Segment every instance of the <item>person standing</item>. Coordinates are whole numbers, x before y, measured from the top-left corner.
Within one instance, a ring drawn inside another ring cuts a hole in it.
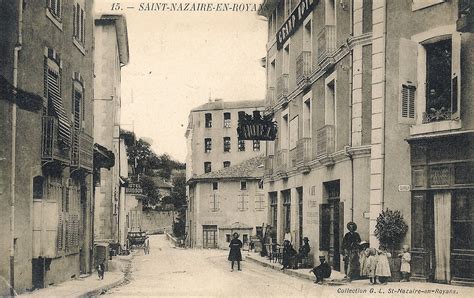
[[[390,276],[391,278],[391,273],[388,259],[389,257],[390,259],[391,255],[388,251],[387,253],[385,246],[381,245],[380,245],[378,254],[378,258],[376,268],[375,274],[380,283],[386,285],[389,278]]]
[[[361,241],[360,235],[356,231],[358,226],[353,222],[349,222],[347,225],[348,232],[344,235],[342,246],[344,250],[344,267],[345,273],[349,280],[350,281],[355,278],[356,278],[359,272],[359,245]]]
[[[241,249],[243,244],[242,244],[241,240],[237,239],[239,238],[239,234],[237,232],[233,233],[233,239],[231,240],[229,245],[230,249],[228,260],[231,261],[231,271],[234,271],[234,262],[237,262],[238,271],[241,271],[240,262],[241,261],[242,261]]]
[[[401,259],[401,269],[400,269],[402,276],[401,282],[408,282],[409,280],[410,273],[411,269],[410,266],[411,256],[409,250],[409,246],[407,245],[403,245],[403,253],[399,254],[399,256]]]

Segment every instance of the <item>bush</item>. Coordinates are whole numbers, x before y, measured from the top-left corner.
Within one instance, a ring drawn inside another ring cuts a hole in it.
[[[405,222],[403,217],[398,210],[394,211],[389,209],[387,209],[378,216],[375,232],[375,235],[379,241],[381,245],[384,245],[388,250],[392,251],[399,248],[408,230],[408,226]]]

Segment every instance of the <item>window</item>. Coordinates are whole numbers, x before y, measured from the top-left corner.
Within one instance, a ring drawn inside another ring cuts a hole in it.
[[[299,140],[298,129],[299,131],[299,116],[297,116],[292,119],[291,119],[289,127],[290,133],[290,140],[289,149],[291,150],[296,148],[298,140]]]
[[[245,140],[238,140],[238,151],[245,151]]]
[[[242,235],[243,239],[242,237],[242,241],[245,245],[245,243],[248,243],[248,234],[244,234]]]
[[[239,196],[238,205],[238,210],[240,211],[244,211],[248,210],[248,195],[241,195]]]
[[[212,193],[210,197],[210,210],[211,212],[215,212],[219,211],[219,198],[217,193]]]
[[[239,119],[245,117],[246,113],[243,111],[239,111],[238,113],[238,117]]]
[[[230,161],[224,161],[223,164],[224,168],[230,167],[231,163]]]
[[[260,151],[260,140],[253,140],[253,151]]]
[[[278,207],[277,200],[277,193],[275,192],[273,192],[269,194],[270,198],[271,218],[272,227],[276,229],[278,221],[277,214],[277,205]]]
[[[240,184],[240,190],[247,190],[247,182],[245,181],[241,181]]]
[[[212,185],[213,190],[218,190],[218,182],[213,182]]]
[[[205,138],[204,142],[205,144],[205,153],[207,153],[211,152],[212,143],[212,139],[210,138]]]
[[[223,140],[224,148],[224,152],[230,152],[231,150],[231,142],[230,137],[224,137]]]
[[[311,104],[311,100],[310,93],[306,94],[308,95],[303,96],[303,137],[307,138],[311,138],[312,130]]]
[[[224,127],[226,128],[230,128],[231,126],[231,113],[227,112],[225,113],[224,114]]]
[[[331,76],[326,79],[325,96],[325,124],[328,125],[335,125],[336,121],[336,96],[335,91],[336,85],[334,76],[331,75]]]
[[[44,194],[43,189],[44,178],[41,176],[37,176],[33,178],[33,199],[42,199]]]
[[[255,210],[257,211],[261,211],[265,209],[265,200],[264,195],[259,195],[255,196]]]
[[[283,53],[283,74],[289,74],[290,72],[290,45],[288,44],[286,45],[285,45]]]
[[[62,9],[62,0],[48,0],[48,10],[52,15],[58,19],[62,18],[61,17]]]
[[[290,232],[291,224],[291,195],[289,190],[282,192],[283,198],[283,205],[284,211],[283,209],[284,219],[284,229],[285,233],[286,233]]]
[[[207,173],[211,172],[212,168],[211,170],[211,162],[204,162],[204,172]]]
[[[212,114],[208,113],[206,113],[205,116],[205,127],[207,128],[211,128],[212,126]]]
[[[282,150],[290,148],[289,147],[289,128],[288,109],[286,109],[286,110],[282,112],[282,115],[280,135],[281,144],[280,145]]]
[[[77,4],[73,6],[73,35],[74,39],[80,43],[82,45],[86,44],[85,43],[85,15],[83,7],[82,9],[79,3],[75,3]]]
[[[229,243],[230,243],[231,239],[231,235],[230,234],[226,234],[226,242]]]

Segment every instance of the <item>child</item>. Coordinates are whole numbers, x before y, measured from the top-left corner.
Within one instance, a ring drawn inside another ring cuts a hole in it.
[[[367,264],[367,255],[368,257],[367,250],[369,245],[366,241],[362,241],[359,245],[359,250],[360,250],[359,254],[360,270],[360,277],[364,277],[368,275]]]
[[[373,248],[369,248],[367,249],[368,253],[368,256],[366,261],[367,265],[367,269],[369,278],[371,284],[376,284],[376,275],[375,275],[377,263],[376,250]]]
[[[105,267],[103,263],[100,263],[97,270],[99,279],[102,280],[104,279],[105,269]]]
[[[411,269],[410,266],[411,256],[409,252],[409,248],[408,245],[403,245],[403,253],[399,254],[399,256],[401,259],[401,269],[400,269],[402,276],[401,282],[408,282]]]
[[[385,247],[382,244],[379,248],[378,257],[376,268],[376,275],[378,279],[381,284],[387,284],[388,278],[391,277],[391,273],[388,260],[388,257],[391,257],[391,254],[387,252]]]
[[[318,266],[309,271],[314,274],[316,278],[315,283],[322,284],[323,284],[324,277],[325,278],[329,278],[331,274],[331,268],[327,262],[326,262],[324,254],[318,257],[320,258],[319,259],[321,264]]]

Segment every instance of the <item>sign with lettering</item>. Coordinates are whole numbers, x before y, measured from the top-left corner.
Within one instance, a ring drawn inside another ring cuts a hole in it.
[[[251,115],[243,114],[239,116],[237,131],[239,140],[257,140],[270,141],[275,140],[277,132],[277,126],[271,117],[264,116],[264,117],[261,116],[259,111],[255,111],[251,117]]]
[[[411,190],[411,186],[409,185],[398,185],[398,191],[401,192],[409,192]]]
[[[125,190],[126,195],[127,194],[131,194],[138,195],[143,194],[143,191],[140,184],[136,183],[129,183]]]
[[[276,34],[277,48],[279,51],[283,47],[284,43],[288,40],[291,35],[294,34],[299,27],[303,22],[305,18],[309,15],[313,8],[320,0],[301,0],[301,1],[291,14],[283,24]]]

